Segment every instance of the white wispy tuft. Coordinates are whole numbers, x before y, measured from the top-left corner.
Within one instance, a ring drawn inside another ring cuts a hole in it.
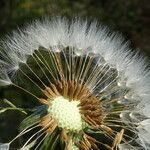
[[[20,63],[24,63],[25,64],[29,56],[33,55],[34,51],[41,47],[45,48],[44,50],[49,49],[54,52],[59,51],[68,46],[77,48],[76,54],[80,56],[89,53],[93,53],[99,56],[99,55],[103,57],[107,64],[114,68],[118,71],[119,75],[119,81],[118,85],[121,87],[126,87],[130,89],[130,93],[125,96],[128,96],[128,100],[135,103],[135,107],[129,112],[122,112],[120,116],[124,122],[131,122],[136,120],[138,125],[136,129],[137,136],[136,139],[141,146],[135,149],[143,150],[141,149],[150,150],[150,84],[150,72],[148,68],[148,64],[146,59],[138,52],[134,52],[129,48],[129,43],[125,41],[121,35],[115,33],[111,33],[105,26],[100,25],[96,22],[89,24],[88,21],[84,21],[80,19],[75,19],[69,22],[67,19],[58,17],[59,18],[46,19],[42,21],[35,21],[23,29],[18,29],[18,31],[14,31],[11,36],[7,36],[5,39],[1,40],[0,61],[0,85],[7,85],[12,84],[12,79],[19,68]],[[120,150],[132,149],[129,145],[123,144],[119,145]]]

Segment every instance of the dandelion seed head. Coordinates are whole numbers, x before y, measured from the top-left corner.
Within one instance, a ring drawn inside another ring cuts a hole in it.
[[[29,94],[39,101],[41,105],[47,107],[42,107],[44,110],[39,109],[35,114],[41,113],[37,123],[41,128],[24,144],[23,148],[35,138],[38,141],[45,134],[43,141],[47,138],[52,138],[55,132],[64,144],[65,150],[76,149],[81,149],[85,150],[94,149],[98,149],[98,146],[108,149],[118,149],[122,150],[129,149],[148,149],[150,145],[148,138],[150,135],[149,119],[150,115],[149,107],[150,107],[149,97],[150,93],[150,85],[149,81],[150,77],[147,60],[139,52],[135,53],[129,48],[129,43],[124,40],[122,36],[117,33],[111,33],[108,28],[98,24],[97,22],[89,23],[87,21],[76,18],[70,21],[64,18],[59,18],[46,19],[42,21],[36,21],[29,25],[23,29],[19,29],[18,32],[13,32],[13,35],[8,37],[1,42],[0,61],[1,65],[0,76],[0,84],[3,85],[11,84]],[[42,93],[37,95],[29,89],[20,85],[16,80],[16,73],[25,76],[26,81],[36,88],[36,90]],[[93,132],[101,136],[98,140],[92,136]],[[32,130],[32,126],[26,129]],[[105,142],[103,138],[107,139]],[[40,142],[37,147],[41,144]]]

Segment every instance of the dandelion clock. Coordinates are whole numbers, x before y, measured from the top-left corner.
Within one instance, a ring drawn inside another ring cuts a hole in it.
[[[132,51],[129,47],[127,42],[119,35],[115,33],[111,33],[107,28],[93,21],[93,23],[79,19],[68,20],[64,18],[56,17],[58,18],[47,19],[40,21],[36,21],[24,28],[14,32],[10,35],[1,40],[0,57],[0,86],[10,86],[15,89],[16,95],[19,91],[28,97],[23,98],[18,101],[24,101],[28,107],[24,108],[14,106],[13,100],[9,99],[5,100],[11,107],[24,113],[25,115],[24,120],[19,124],[18,133],[11,141],[6,141],[0,145],[0,148],[27,150],[25,149],[42,150],[96,150],[150,150],[150,81],[150,73],[146,59],[138,52]],[[13,147],[13,143],[20,139],[22,141],[17,148]],[[33,105],[28,105],[28,101],[35,101],[37,104],[34,108]],[[5,107],[0,109],[4,111]]]

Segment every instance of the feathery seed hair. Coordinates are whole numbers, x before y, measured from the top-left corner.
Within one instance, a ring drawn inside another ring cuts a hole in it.
[[[138,53],[135,54],[129,47],[127,42],[125,42],[121,35],[111,33],[106,27],[100,26],[95,22],[91,23],[80,19],[75,19],[68,21],[67,19],[58,17],[59,18],[46,19],[43,21],[36,21],[24,29],[13,32],[13,35],[1,41],[0,60],[0,86],[12,85],[30,95],[39,102],[40,106],[36,107],[31,115],[23,120],[21,124],[20,132],[9,144],[10,144],[18,138],[26,134],[30,135],[19,148],[24,149],[32,146],[34,150],[39,149],[55,149],[60,144],[64,150],[78,150],[103,149],[112,150],[116,149],[123,150],[150,150],[150,102],[149,98],[150,94],[150,73],[147,66],[146,59]],[[20,80],[25,81],[23,84]],[[34,130],[35,134],[31,134]]]

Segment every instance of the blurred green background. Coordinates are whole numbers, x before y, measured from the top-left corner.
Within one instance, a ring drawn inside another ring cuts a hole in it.
[[[84,18],[95,19],[110,27],[112,30],[122,32],[125,38],[131,40],[131,48],[137,48],[144,52],[149,58],[150,54],[150,29],[149,31],[150,23],[150,0],[0,0],[0,37],[2,37],[6,34],[8,34],[13,30],[24,25],[24,24],[36,19],[41,18],[45,16],[65,16],[71,18],[74,16],[80,16]],[[20,121],[24,118],[24,114],[21,114],[7,111],[5,114],[0,114],[0,143],[5,142],[13,138],[17,131],[17,127],[19,126]],[[19,100],[23,98],[26,100],[26,107],[31,106],[32,108],[32,104],[27,102],[29,101],[25,94],[21,93],[15,93],[10,86],[9,88],[0,88],[0,99],[4,99],[5,97],[12,101],[18,106],[22,106],[22,102]]]

